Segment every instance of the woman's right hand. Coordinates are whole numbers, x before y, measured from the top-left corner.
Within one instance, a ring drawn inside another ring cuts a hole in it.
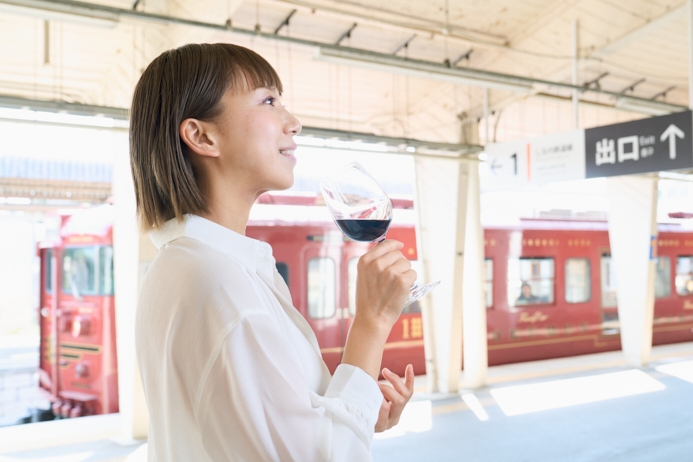
[[[393,240],[385,240],[376,245],[360,258],[357,266],[358,272],[356,287],[356,313],[354,322],[365,322],[374,326],[383,328],[389,331],[395,323],[408,299],[409,291],[416,280],[417,276],[409,261],[400,251],[404,245],[400,242]]]
[[[354,365],[362,369],[377,380],[384,347],[391,329],[401,313],[408,298],[409,291],[418,276],[411,268],[411,264],[400,251],[404,244],[393,240],[385,240],[375,246],[359,259],[356,289],[356,313],[346,341],[342,363]]]

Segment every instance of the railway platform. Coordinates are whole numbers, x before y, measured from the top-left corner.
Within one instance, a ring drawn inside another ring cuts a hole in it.
[[[640,368],[627,367],[620,351],[491,367],[488,373],[488,386],[478,390],[461,389],[457,394],[426,393],[426,376],[416,377],[414,396],[399,425],[385,433],[376,435],[373,446],[374,460],[378,462],[435,461],[570,462],[604,461],[653,462],[690,462],[693,457],[693,342],[653,347],[650,365]],[[93,419],[88,425],[92,439],[60,444],[60,437],[49,447],[36,448],[36,442],[47,436],[52,422],[0,429],[0,462],[36,461],[84,462],[88,461],[137,462],[143,460],[143,442],[130,442],[128,446],[117,442],[118,416],[75,419],[75,424]],[[26,447],[19,448],[19,440],[26,441]],[[459,383],[465,384],[463,372]]]

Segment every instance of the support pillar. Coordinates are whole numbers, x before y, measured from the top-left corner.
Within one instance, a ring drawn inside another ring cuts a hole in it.
[[[486,309],[483,288],[485,275],[484,266],[484,240],[480,217],[480,188],[479,165],[471,162],[466,164],[466,171],[460,176],[460,198],[465,194],[466,210],[464,218],[464,232],[458,232],[458,242],[460,235],[464,237],[463,249],[462,292],[464,382],[465,388],[479,388],[485,386],[488,363],[487,326]]]
[[[441,284],[422,300],[424,327],[424,342],[429,392],[457,393],[462,362],[463,342],[463,331],[467,386],[478,387],[484,384],[487,364],[486,345],[486,320],[482,294],[483,240],[480,223],[478,162],[451,160],[416,158],[416,164],[418,221],[417,234],[423,270],[419,277],[422,282],[441,280]]]
[[[135,354],[135,317],[140,280],[146,270],[146,262],[152,259],[157,250],[146,236],[140,236],[136,216],[135,194],[132,181],[128,151],[126,146],[116,157],[114,162],[113,193],[116,215],[113,233],[114,247],[114,267],[116,314],[116,335],[118,368],[119,410],[121,417],[121,433],[118,441],[126,445],[134,440],[146,438],[148,434],[148,414]]]
[[[616,273],[618,305],[622,349],[627,364],[636,367],[644,366],[649,362],[652,344],[652,332],[654,308],[654,290],[657,229],[656,214],[658,191],[656,178],[623,176],[608,179],[608,193],[610,201],[609,216],[609,235],[611,251]]]

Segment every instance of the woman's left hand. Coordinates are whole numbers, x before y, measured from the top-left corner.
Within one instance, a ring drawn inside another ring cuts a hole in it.
[[[382,371],[383,377],[389,381],[391,385],[380,383],[378,384],[384,397],[379,413],[378,420],[375,426],[375,432],[381,432],[389,429],[398,423],[403,410],[413,394],[414,380],[414,374],[413,367],[410,363],[405,370],[405,379],[403,380],[397,375],[385,367]]]

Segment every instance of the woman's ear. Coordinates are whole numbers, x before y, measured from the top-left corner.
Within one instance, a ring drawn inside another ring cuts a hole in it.
[[[213,131],[213,127],[209,124],[193,118],[187,118],[179,125],[179,134],[182,140],[188,147],[191,151],[199,155],[207,157],[220,157],[219,147],[216,141],[216,135]]]

